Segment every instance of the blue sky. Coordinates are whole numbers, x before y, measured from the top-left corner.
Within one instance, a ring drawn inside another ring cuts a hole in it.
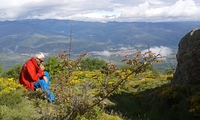
[[[121,22],[144,21],[149,22],[172,21],[200,21],[200,0],[0,0],[0,21],[8,20],[37,19],[66,19],[82,21],[96,21],[100,22],[117,21]]]

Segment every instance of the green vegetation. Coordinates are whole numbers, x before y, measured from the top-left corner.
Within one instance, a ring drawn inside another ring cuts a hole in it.
[[[110,97],[110,100],[115,102],[116,104],[115,106],[111,106],[107,107],[108,112],[109,111],[113,111],[117,112],[126,116],[126,118],[133,119],[139,119],[139,118],[143,120],[149,119],[156,120],[161,120],[159,119],[166,120],[178,119],[181,120],[194,120],[199,119],[199,108],[198,108],[200,104],[197,102],[199,99],[198,95],[199,95],[198,91],[196,91],[200,86],[175,86],[163,85],[162,87],[158,87],[153,89],[147,89],[141,92],[132,92],[128,91],[124,92],[121,94],[116,94]],[[195,103],[194,101],[195,98]]]
[[[0,66],[0,75],[3,70],[1,63]]]
[[[51,76],[51,90],[56,96],[56,101],[49,104],[45,98],[45,93],[42,91],[28,91],[16,83],[21,66],[17,65],[1,74],[0,81],[0,119],[6,119],[10,120],[15,119],[55,119],[78,120],[97,120],[95,119],[104,120],[162,120],[170,120],[174,119],[189,120],[187,119],[195,120],[200,118],[200,105],[199,101],[200,99],[199,95],[200,85],[172,86],[170,83],[173,76],[173,70],[169,68],[166,73],[162,73],[152,68],[151,63],[157,59],[157,56],[151,56],[150,54],[143,59],[147,61],[141,62],[138,58],[139,54],[135,57],[131,58],[125,57],[124,62],[126,64],[123,69],[117,68],[114,64],[96,59],[89,59],[91,58],[83,59],[85,54],[81,55],[78,59],[69,60],[69,54],[61,53],[56,56],[49,57],[49,60],[45,63],[45,67]]]
[[[92,59],[91,58],[87,58],[81,61],[81,66],[80,66],[82,70],[89,71],[97,70],[101,70],[102,68],[106,66],[106,62],[104,60],[100,60],[96,58]]]
[[[13,79],[17,81],[19,77],[20,72],[22,67],[21,65],[17,65],[13,67],[8,70],[3,72],[1,76],[1,77],[6,78],[15,78]]]
[[[59,59],[58,61],[57,57],[53,56],[50,56],[48,60],[45,64],[45,70],[48,71],[50,75],[56,75],[57,71],[59,71]]]

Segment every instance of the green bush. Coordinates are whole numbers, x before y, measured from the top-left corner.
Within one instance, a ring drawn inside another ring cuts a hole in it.
[[[1,74],[1,73],[3,70],[1,63],[0,65],[0,76]]]
[[[14,66],[8,70],[2,73],[1,77],[6,78],[12,78],[17,81],[19,77],[21,71],[22,65],[16,65]]]
[[[41,117],[37,109],[39,108],[35,108],[31,102],[23,97],[24,90],[22,89],[18,89],[15,91],[13,91],[8,94],[0,96],[0,119],[5,120],[32,120],[39,119]]]
[[[104,67],[106,66],[106,62],[104,60],[96,59],[98,58],[90,59],[92,58],[87,58],[81,61],[81,67],[80,65],[82,71],[83,70],[90,71],[95,70],[100,70]]]
[[[23,101],[22,100],[21,94],[22,95],[20,91],[19,93],[19,89],[18,91],[13,91],[8,94],[4,94],[0,95],[0,105],[5,106],[3,105],[10,107],[15,107],[15,105]]]
[[[50,56],[48,60],[45,62],[44,67],[45,65],[45,70],[49,72],[50,75],[56,75],[60,68],[59,67],[60,62],[57,58],[57,57],[54,56]]]

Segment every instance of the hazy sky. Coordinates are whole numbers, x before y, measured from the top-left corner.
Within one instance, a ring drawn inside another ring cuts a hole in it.
[[[162,21],[200,21],[200,0],[0,0],[0,21],[6,20],[27,19],[67,19],[83,21],[97,21],[101,22],[114,21],[149,21],[153,22]]]

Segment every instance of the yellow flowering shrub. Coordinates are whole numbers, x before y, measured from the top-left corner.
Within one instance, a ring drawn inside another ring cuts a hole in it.
[[[167,76],[166,79],[167,80],[171,80],[173,78],[173,74],[171,74]]]
[[[102,71],[97,70],[95,71],[73,71],[71,76],[70,79],[70,83],[68,84],[73,85],[77,83],[80,83],[81,80],[81,82],[91,80],[93,81],[98,79],[102,79],[106,76],[100,72]]]
[[[21,87],[22,86],[17,83],[16,82],[13,78],[7,78],[9,79],[1,78],[0,79],[0,96],[4,94],[9,94],[11,92],[16,90],[16,89]]]
[[[192,96],[190,100],[189,99],[190,105],[190,107],[189,112],[193,114],[194,116],[198,116],[199,118],[200,114],[200,102],[199,104],[200,98],[200,93],[195,94],[197,95]]]
[[[20,89],[22,88],[21,85],[20,85],[12,78],[0,78],[0,108],[3,104],[3,106],[8,106],[6,107],[12,108],[17,106],[17,104],[21,103],[23,99],[22,94],[24,89]]]

